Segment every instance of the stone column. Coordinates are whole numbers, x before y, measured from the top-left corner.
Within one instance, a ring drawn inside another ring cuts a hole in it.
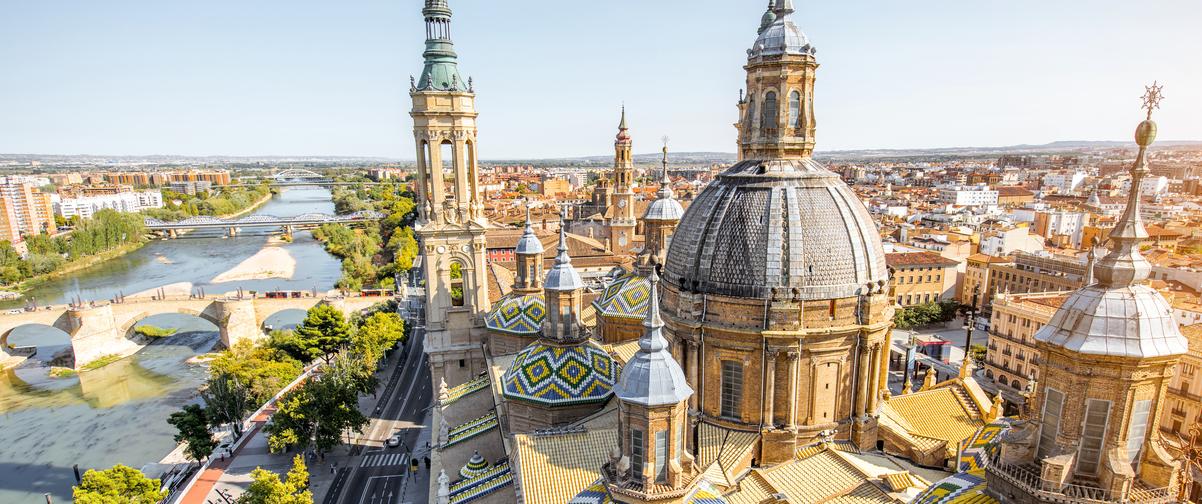
[[[686,345],[687,376],[689,383],[694,387],[695,393],[689,399],[689,408],[693,410],[698,410],[698,397],[701,392],[699,387],[700,383],[698,379],[698,360],[699,347],[697,343],[687,340],[682,340]]]
[[[429,154],[430,166],[428,167],[431,179],[431,195],[433,210],[436,216],[441,214],[439,213],[445,200],[445,177],[443,173],[443,161],[441,157],[442,152],[441,145],[442,138],[431,138],[429,145]]]
[[[800,353],[795,350],[789,350],[787,354],[789,361],[789,369],[788,373],[789,381],[788,414],[787,419],[789,429],[795,431],[797,427],[797,412],[798,374],[798,368]]]
[[[816,412],[815,410],[816,398],[818,397],[817,382],[817,371],[818,361],[814,356],[810,356],[810,376],[809,380],[810,386],[808,406],[808,410],[806,414],[805,425],[813,425],[816,420],[814,417]]]
[[[871,367],[871,379],[868,384],[868,413],[873,414],[877,411],[879,398],[879,379],[881,370],[879,357],[880,349],[880,344],[874,344],[871,349],[869,364]]]
[[[765,380],[763,408],[763,423],[770,428],[775,428],[774,410],[775,396],[775,381],[777,356],[778,350],[770,349],[766,353],[766,360],[764,364],[765,370]]]
[[[866,409],[868,386],[868,370],[871,365],[867,358],[868,351],[865,344],[861,343],[856,361],[857,370],[856,368],[857,377],[856,384],[857,390],[854,414],[857,418],[864,416]]]

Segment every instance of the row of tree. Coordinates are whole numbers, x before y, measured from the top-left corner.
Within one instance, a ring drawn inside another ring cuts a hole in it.
[[[895,312],[894,325],[900,329],[911,329],[937,323],[944,323],[954,319],[960,306],[958,302],[950,301],[944,302],[934,302],[916,305],[899,309]]]
[[[323,242],[330,253],[342,259],[343,276],[338,283],[339,288],[355,290],[367,287],[395,288],[395,278],[409,270],[418,253],[418,245],[412,226],[416,217],[414,201],[406,186],[397,184],[384,184],[370,187],[363,185],[335,188],[332,193],[337,213],[346,213],[367,210],[375,210],[387,215],[376,225],[359,230],[340,224],[323,225],[313,232],[314,237]]]
[[[108,208],[96,213],[92,219],[80,222],[70,235],[62,236],[35,235],[27,237],[25,241],[29,253],[23,259],[9,241],[0,241],[0,284],[14,284],[41,275],[53,273],[71,261],[101,253],[129,244],[137,243],[144,240],[145,230],[142,216],[138,214],[122,213]]]
[[[179,193],[166,189],[162,190],[164,204],[164,208],[143,210],[145,215],[165,220],[179,220],[194,216],[224,216],[239,212],[251,207],[272,192],[267,182],[253,187],[226,188],[215,192],[202,191],[194,195]]]
[[[73,488],[73,501],[77,504],[156,504],[167,497],[168,491],[161,489],[161,480],[149,478],[136,469],[120,464],[105,470],[89,470],[82,476],[80,484]],[[313,497],[309,485],[309,474],[302,456],[294,457],[292,467],[284,478],[271,471],[258,468],[251,472],[252,481],[248,488],[237,500],[237,504],[313,504]]]

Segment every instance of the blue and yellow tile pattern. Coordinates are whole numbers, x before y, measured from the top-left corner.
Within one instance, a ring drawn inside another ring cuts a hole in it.
[[[614,385],[619,375],[620,367],[607,352],[591,341],[569,346],[554,346],[538,340],[520,352],[502,377],[504,395],[509,398],[525,400],[547,405],[563,405],[605,401],[610,397]]]
[[[542,293],[536,294],[511,294],[501,299],[485,317],[485,325],[489,330],[522,335],[538,335],[547,311]]]

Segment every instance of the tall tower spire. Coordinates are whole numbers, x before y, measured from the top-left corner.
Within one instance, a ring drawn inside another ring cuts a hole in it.
[[[460,76],[451,40],[451,12],[446,0],[426,0],[422,9],[426,30],[423,71],[419,82],[412,82],[410,92],[417,165],[417,203],[419,218],[415,230],[421,242],[425,283],[427,333],[425,341],[433,383],[461,384],[484,369],[485,363],[480,340],[482,332],[473,329],[484,325],[484,316],[491,307],[488,292],[485,231],[487,225],[477,179],[477,114],[470,86]]]
[[[684,213],[683,207],[675,200],[668,171],[668,148],[665,141],[663,149],[661,180],[656,200],[649,204],[643,216],[645,241],[643,249],[636,261],[637,270],[640,275],[647,276],[653,273],[657,267],[662,267],[666,259],[670,239],[681,219]]]
[[[446,0],[426,0],[422,11],[426,26],[426,49],[423,55],[425,62],[422,74],[416,85],[416,90],[468,91],[468,85],[460,75],[457,65],[457,55],[454,50],[451,35],[451,22],[452,12]]]
[[[525,294],[536,293],[542,290],[544,249],[543,245],[534,232],[531,219],[531,204],[527,201],[525,205],[526,218],[525,229],[515,249],[517,272],[513,289],[517,292]]]
[[[562,343],[577,342],[589,336],[580,324],[579,317],[582,308],[583,280],[572,264],[568,250],[566,228],[566,206],[561,216],[559,241],[556,258],[552,269],[548,271],[544,283],[545,298],[548,312],[544,320],[543,334],[545,338]]]
[[[816,132],[813,108],[814,80],[818,65],[814,56],[816,52],[806,36],[792,19],[794,8],[791,0],[773,0],[762,18],[758,29],[759,35],[752,48],[748,50],[747,77],[747,94],[739,101],[740,119],[738,125],[740,159],[808,158],[814,149]]]
[[[1133,285],[1147,279],[1151,270],[1151,265],[1142,255],[1139,250],[1140,245],[1149,237],[1141,215],[1141,187],[1143,178],[1149,173],[1147,149],[1155,139],[1157,131],[1157,124],[1151,120],[1153,110],[1158,108],[1163,96],[1161,92],[1162,87],[1154,83],[1148,88],[1143,100],[1147,115],[1145,120],[1138,125],[1134,138],[1139,146],[1138,155],[1130,170],[1132,179],[1127,204],[1123,214],[1109,235],[1110,251],[1098,261],[1094,274],[1101,284],[1110,288],[1115,288]]]
[[[615,143],[615,154],[613,172],[613,206],[609,224],[610,249],[616,253],[622,254],[629,252],[633,241],[635,226],[633,182],[634,168],[632,150],[632,140],[628,130],[625,108],[623,105]]]

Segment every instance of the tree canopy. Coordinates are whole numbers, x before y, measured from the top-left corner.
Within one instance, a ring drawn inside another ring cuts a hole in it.
[[[178,430],[174,438],[177,443],[186,442],[185,454],[194,461],[202,461],[212,454],[217,445],[209,429],[210,421],[205,409],[197,404],[191,404],[186,406],[180,411],[171,414],[167,421]]]
[[[321,304],[309,309],[305,318],[294,332],[296,337],[293,350],[307,357],[306,362],[311,361],[319,357],[324,358],[328,364],[331,356],[346,346],[350,341],[351,329],[342,313],[336,308],[327,304]]]
[[[161,482],[157,479],[150,479],[136,469],[118,464],[107,470],[89,470],[82,476],[80,484],[73,489],[73,499],[76,504],[154,504],[166,497],[167,492],[161,490]]]
[[[293,458],[293,466],[283,480],[275,473],[261,468],[257,468],[251,472],[252,481],[249,487],[237,500],[237,504],[313,504],[313,498],[312,493],[309,489],[309,474],[302,457],[298,455]]]

